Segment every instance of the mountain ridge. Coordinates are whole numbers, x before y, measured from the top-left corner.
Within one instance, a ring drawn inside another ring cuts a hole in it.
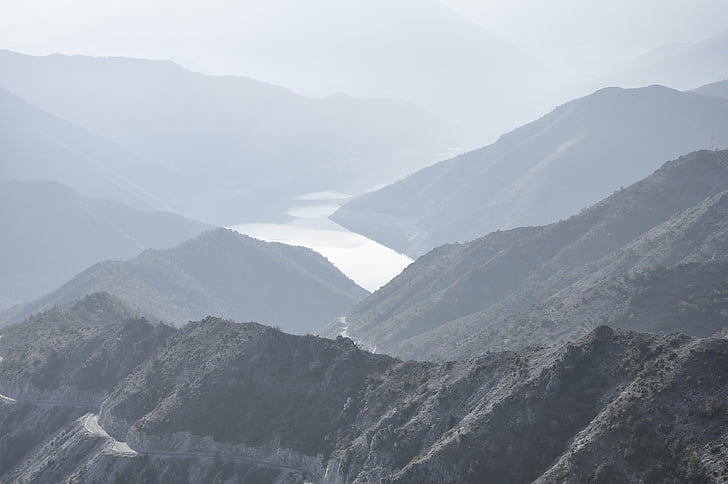
[[[529,322],[528,308],[554,298],[553,307],[559,302],[559,290],[587,290],[599,280],[625,276],[638,269],[660,264],[668,266],[685,262],[707,262],[717,256],[719,262],[726,256],[723,244],[728,236],[723,218],[728,198],[728,171],[714,152],[701,151],[667,162],[653,174],[566,220],[541,227],[529,227],[492,233],[472,242],[442,246],[421,257],[392,281],[353,308],[346,316],[348,334],[370,347],[402,357],[447,359],[472,355],[486,348],[513,349],[530,344],[556,343],[564,339],[549,340],[549,335],[559,334],[558,318],[538,333],[525,333],[519,329],[519,317]],[[561,329],[576,330],[568,335],[575,337],[599,320],[590,325],[572,320]],[[500,322],[505,319],[511,324],[498,330]],[[338,332],[341,328],[333,324],[329,331]]]
[[[52,290],[89,265],[110,258],[122,259],[136,256],[146,248],[169,248],[210,228],[204,224],[172,213],[140,210],[118,202],[85,197],[65,185],[45,180],[29,181],[0,181],[0,224],[3,228],[3,236],[0,240],[0,294],[10,302],[27,302]]]
[[[502,136],[493,144],[433,165],[382,189],[361,196],[345,204],[330,217],[337,223],[412,256],[419,256],[436,246],[451,242],[471,240],[497,230],[549,223],[562,219],[607,196],[613,191],[648,175],[664,161],[709,145],[712,133],[719,145],[728,142],[720,127],[728,117],[728,100],[680,92],[659,85],[636,89],[605,88],[587,96],[562,105],[543,117]]]
[[[0,85],[45,111],[82,126],[142,157],[146,165],[129,173],[130,180],[181,213],[217,225],[260,221],[262,217],[282,217],[292,196],[329,189],[353,193],[413,171],[455,141],[458,135],[447,123],[419,107],[399,101],[359,99],[339,96],[323,99],[308,98],[276,86],[237,76],[210,76],[192,72],[168,61],[59,55],[37,57],[0,50]],[[398,157],[398,164],[389,163],[392,156]]]
[[[171,249],[145,251],[129,261],[106,261],[91,266],[53,292],[35,301],[14,307],[0,313],[0,321],[5,324],[17,322],[34,313],[56,304],[63,304],[87,294],[102,291],[111,293],[142,314],[153,314],[165,321],[180,324],[214,314],[244,320],[261,320],[298,333],[315,332],[368,293],[344,275],[324,258],[310,249],[260,241],[226,229],[218,228],[206,232]]]

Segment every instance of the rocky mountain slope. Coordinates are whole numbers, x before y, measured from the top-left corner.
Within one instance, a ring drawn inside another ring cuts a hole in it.
[[[259,221],[284,212],[291,196],[322,190],[335,190],[350,193],[388,182],[426,165],[433,153],[440,152],[453,143],[458,134],[437,117],[411,104],[389,100],[365,100],[338,94],[324,99],[308,98],[285,89],[248,78],[229,76],[208,76],[189,71],[171,62],[124,58],[53,55],[36,57],[0,50],[0,85],[37,107],[90,130],[144,158],[147,166],[130,173],[133,182],[165,201],[177,212],[217,225],[228,225],[245,221]],[[395,156],[399,163],[390,163]]]
[[[722,482],[728,478],[728,404],[728,339],[697,339],[675,334],[664,336],[617,331],[602,325],[583,338],[560,347],[487,354],[463,361],[446,363],[406,362],[360,350],[348,339],[329,340],[310,336],[292,336],[255,323],[241,324],[210,318],[175,330],[169,327],[146,359],[124,378],[118,353],[106,352],[98,360],[116,376],[106,380],[114,387],[102,401],[97,425],[93,413],[35,403],[29,394],[15,402],[0,401],[3,449],[21,441],[27,443],[2,456],[1,479],[16,482],[92,482],[115,481],[162,482],[169,479],[185,482],[211,479],[217,469],[217,482],[234,482],[247,474],[252,482],[393,483],[526,482]],[[23,354],[2,349],[0,392],[9,393],[2,382],[35,377],[33,368],[19,363]],[[40,324],[26,330],[25,346],[38,351],[54,343]],[[81,347],[95,338],[87,329],[94,326],[79,320],[67,327]],[[127,326],[129,322],[107,324],[110,336]],[[109,297],[96,296],[76,304],[93,306]],[[68,352],[80,368],[88,355]],[[21,436],[24,415],[36,422]]]
[[[0,313],[0,324],[17,322],[36,312],[77,299],[87,294],[104,291],[114,295],[142,314],[153,314],[165,321],[180,324],[210,315],[219,315],[243,321],[258,320],[297,333],[315,332],[343,313],[369,293],[349,279],[324,258],[310,249],[260,241],[226,229],[214,229],[168,250],[148,250],[130,261],[107,261],[92,266],[79,274],[55,291],[30,303],[19,305]]]
[[[0,384],[6,392],[20,398],[40,400],[60,400],[98,405],[115,385],[155,351],[173,331],[171,327],[160,324],[152,324],[132,310],[120,300],[106,293],[95,293],[64,306],[57,307],[29,318],[22,324],[3,328],[0,343],[0,353],[3,357]]]
[[[601,202],[564,221],[545,226],[495,232],[469,243],[441,246],[416,261],[398,277],[353,308],[346,317],[346,333],[376,350],[404,357],[448,359],[475,355],[488,349],[514,349],[533,344],[555,344],[580,335],[605,322],[643,330],[681,331],[703,337],[728,325],[725,291],[728,286],[724,270],[728,244],[728,167],[722,163],[728,152],[700,151],[669,162],[644,180],[616,192]],[[692,296],[706,298],[713,302],[691,311],[689,301]],[[678,311],[666,314],[664,310],[677,304],[671,298],[676,292],[687,305],[677,307]],[[674,289],[667,290],[664,271],[677,278]],[[712,318],[695,318],[695,311],[706,311]],[[332,332],[344,330],[339,324]]]
[[[728,100],[676,91],[659,85],[638,89],[607,88],[560,106],[542,118],[504,135],[494,144],[433,165],[393,184],[350,201],[331,216],[337,223],[414,257],[444,243],[471,240],[497,230],[556,222],[648,175],[667,160],[697,149],[708,148],[713,134],[717,146],[728,146],[728,135],[723,127],[728,121]]]
[[[106,259],[128,259],[148,248],[166,249],[198,235],[209,227],[204,224],[169,213],[141,211],[120,203],[83,197],[68,187],[54,182],[36,180],[0,182],[0,225],[3,234],[0,238],[0,309],[15,303],[36,298],[53,290],[90,265]]]

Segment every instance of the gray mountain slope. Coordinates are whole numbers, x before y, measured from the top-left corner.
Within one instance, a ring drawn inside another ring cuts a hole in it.
[[[722,127],[728,122],[728,100],[681,92],[659,86],[637,89],[608,88],[561,106],[542,118],[503,136],[494,144],[426,168],[394,184],[352,200],[332,215],[332,219],[344,226],[412,256],[418,256],[443,243],[470,240],[496,230],[549,223],[562,219],[607,196],[615,190],[647,176],[664,161],[694,150],[709,147],[712,134],[720,147],[728,144],[728,135]]]
[[[138,157],[120,146],[79,126],[49,114],[0,87],[0,144],[2,148],[2,157],[0,161],[0,181],[19,180],[51,179],[65,184],[87,196],[106,199],[114,199],[138,208],[158,208],[162,205],[150,193],[143,190],[132,180],[134,173],[152,172],[156,168],[151,163]]]
[[[32,302],[16,306],[0,313],[0,324],[18,322],[30,315],[58,304],[63,304],[95,292],[104,291],[114,295],[142,314],[153,314],[165,321],[181,324],[210,315],[217,315],[243,320],[260,320],[296,333],[315,332],[333,319],[343,314],[354,304],[367,295],[367,291],[357,286],[324,258],[310,249],[260,241],[225,229],[214,229],[168,250],[148,250],[128,261],[107,261],[91,266],[51,293]]]
[[[6,393],[14,394],[16,398],[47,399],[60,399],[72,402],[84,402],[98,405],[106,397],[116,384],[156,351],[173,332],[173,327],[149,322],[119,299],[106,293],[94,293],[65,305],[54,307],[44,312],[34,315],[21,323],[2,328],[3,337],[0,341],[0,352],[3,356],[0,384]],[[112,359],[115,365],[107,364]]]
[[[728,473],[724,438],[728,422],[725,400],[728,383],[728,340],[642,334],[600,326],[586,336],[559,347],[486,354],[462,361],[445,363],[402,361],[360,350],[347,338],[329,340],[312,336],[293,336],[256,323],[237,323],[210,318],[175,329],[133,319],[98,324],[82,315],[116,314],[103,308],[103,301],[114,306],[113,297],[98,295],[72,305],[73,311],[61,308],[15,327],[11,348],[0,348],[6,359],[0,363],[0,392],[10,392],[4,381],[37,381],[16,403],[0,400],[3,451],[0,461],[0,479],[11,482],[106,482],[110,477],[121,482],[188,482],[202,479],[223,482],[349,483],[610,482],[717,482]],[[100,407],[94,400],[87,410],[62,406],[68,391],[85,383],[73,376],[81,367],[87,375],[106,374]],[[64,343],[55,358],[61,371],[49,377],[47,361],[59,335]],[[86,412],[98,413],[98,422],[110,437],[88,430]],[[134,356],[143,360],[128,373],[128,353],[116,349],[137,348]],[[31,390],[56,402],[54,408],[33,403]],[[110,439],[125,441],[136,453],[119,454]],[[59,324],[57,314],[78,315]]]
[[[0,239],[0,296],[9,302],[29,301],[51,291],[88,266],[107,259],[128,259],[149,248],[169,248],[199,234],[209,227],[204,224],[170,213],[145,211],[133,208],[118,202],[88,198],[59,183],[46,181],[0,181],[0,225],[2,232]]]
[[[348,334],[381,351],[406,357],[429,358],[450,358],[476,354],[487,349],[510,349],[535,344],[550,344],[584,332],[601,322],[601,316],[609,316],[608,307],[594,313],[589,320],[565,320],[562,325],[555,314],[548,313],[551,324],[525,329],[531,317],[523,314],[534,306],[550,300],[550,306],[558,306],[570,291],[588,291],[610,279],[618,279],[636,271],[660,264],[669,266],[686,262],[703,262],[726,256],[725,204],[727,199],[728,169],[721,160],[728,152],[700,151],[667,163],[652,175],[566,220],[548,226],[523,228],[493,233],[468,243],[442,246],[422,257],[391,282],[352,309],[347,316]],[[695,334],[706,334],[683,321],[687,325],[680,330]]]
[[[325,99],[308,98],[276,86],[246,78],[229,76],[207,76],[189,71],[169,61],[56,55],[37,57],[0,50],[0,84],[43,110],[87,128],[160,165],[161,169],[138,170],[133,181],[168,202],[178,212],[222,226],[282,213],[291,196],[319,190],[360,191],[410,173],[428,163],[433,155],[455,142],[448,124],[417,107],[400,101],[359,99],[339,94]]]
[[[700,94],[718,97],[727,98],[728,100],[728,79],[716,82],[702,86],[692,91]]]

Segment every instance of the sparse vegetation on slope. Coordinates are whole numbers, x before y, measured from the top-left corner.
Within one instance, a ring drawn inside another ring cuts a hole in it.
[[[209,472],[196,452],[219,456],[220,468],[240,477],[248,471],[231,457],[266,452],[272,457],[293,452],[315,469],[283,473],[290,482],[303,482],[305,477],[327,483],[372,482],[402,483],[509,482],[673,482],[717,482],[728,475],[728,449],[723,442],[728,423],[728,340],[642,334],[599,327],[581,339],[559,347],[486,354],[467,360],[447,363],[405,362],[360,350],[348,339],[327,340],[311,336],[294,336],[254,323],[241,324],[210,318],[178,329],[127,377],[120,380],[102,405],[101,423],[117,438],[142,446],[139,450],[176,451],[174,468],[152,455],[130,457],[99,454],[72,422],[61,430],[48,428],[57,443],[35,449],[33,473],[52,480],[64,473],[84,481],[103,472],[156,483],[163,475],[191,479],[189,472]],[[261,483],[281,479],[280,471],[257,475]],[[107,354],[108,367],[120,365],[120,355]],[[108,324],[109,334],[115,334],[128,323]],[[19,456],[15,468],[27,468],[27,457]],[[9,429],[17,419],[1,412]],[[51,464],[54,458],[64,458],[62,467]]]
[[[708,335],[724,324],[720,320],[690,319],[683,311],[664,318],[651,317],[650,311],[661,313],[674,293],[659,292],[659,279],[651,279],[652,294],[662,296],[638,314],[647,318],[629,318],[612,305],[624,305],[634,294],[609,296],[609,287],[617,285],[628,291],[644,291],[638,287],[620,282],[654,266],[715,261],[712,271],[706,268],[704,285],[722,292],[725,282],[719,271],[728,246],[728,172],[713,152],[701,151],[667,163],[654,174],[566,220],[551,225],[496,232],[472,242],[442,246],[417,260],[398,277],[353,308],[347,316],[349,335],[380,351],[404,357],[449,359],[475,355],[487,349],[515,349],[534,344],[554,344],[580,336],[601,323],[619,324],[629,328],[671,331],[676,329],[697,335]],[[718,314],[723,309],[720,296],[710,311]],[[673,275],[690,279],[688,272],[676,270]]]

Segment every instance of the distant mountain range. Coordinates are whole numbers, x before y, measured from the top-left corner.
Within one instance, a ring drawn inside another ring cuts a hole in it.
[[[407,358],[448,359],[473,356],[488,350],[516,349],[531,345],[551,345],[578,337],[602,323],[632,329],[669,332],[678,331],[705,337],[728,327],[728,282],[725,278],[728,256],[728,152],[699,151],[667,163],[650,176],[563,221],[549,225],[495,232],[471,242],[441,246],[418,259],[401,274],[348,313],[345,327],[336,327],[375,350]]]
[[[649,174],[664,161],[694,150],[709,147],[712,135],[719,146],[728,146],[728,100],[677,91],[659,86],[636,89],[608,88],[561,106],[542,118],[504,135],[494,144],[433,165],[391,185],[350,201],[331,216],[335,222],[416,258],[442,243],[471,240],[493,231],[553,222],[564,218]]]
[[[700,41],[669,44],[648,52],[632,60],[615,73],[595,81],[601,85],[605,83],[630,87],[659,83],[678,89],[690,89],[720,79],[728,78],[728,30],[720,34]]]
[[[465,361],[444,363],[406,362],[360,350],[347,337],[331,340],[310,336],[293,336],[256,323],[237,323],[210,318],[175,329],[134,317],[118,320],[131,311],[110,295],[96,294],[4,330],[0,345],[0,424],[3,429],[0,479],[12,482],[108,481],[110,476],[121,482],[222,481],[317,483],[385,482],[392,483],[567,482],[701,482],[728,473],[728,451],[724,444],[728,383],[728,340],[642,334],[599,327],[582,338],[561,347],[486,354]]]
[[[720,81],[702,86],[694,90],[694,92],[705,95],[720,97],[728,99],[728,79]]]
[[[141,168],[124,172],[133,183],[183,214],[221,226],[282,215],[292,196],[320,190],[361,191],[406,175],[434,160],[436,154],[457,142],[458,134],[451,126],[416,106],[399,101],[358,99],[340,94],[323,99],[308,98],[276,86],[246,78],[227,76],[214,77],[191,72],[169,61],[56,55],[36,57],[0,50],[0,85],[46,112],[87,129],[119,145],[143,159]],[[34,119],[27,119],[26,131],[40,131]],[[19,116],[14,114],[7,121],[17,123]],[[18,148],[16,159],[25,155]]]
[[[79,52],[79,45],[94,45],[92,52],[172,59],[198,72],[242,75],[285,86],[308,95],[325,96],[342,91],[359,97],[398,99],[414,103],[456,122],[461,130],[482,143],[542,112],[534,103],[549,84],[545,67],[520,49],[489,32],[480,25],[456,13],[437,0],[372,0],[341,5],[325,0],[274,0],[262,8],[220,0],[209,0],[203,5],[190,4],[172,16],[165,6],[137,1],[112,19],[96,18],[93,11],[84,17],[82,29],[67,25],[33,47],[38,52]],[[166,18],[165,42],[159,43],[154,31],[147,27],[160,18]],[[286,12],[271,19],[270,13]],[[135,38],[129,38],[128,32],[136,32]],[[196,31],[195,39],[190,38],[190,31]]]
[[[244,321],[262,321],[295,333],[315,332],[345,312],[369,293],[349,279],[324,258],[310,249],[260,241],[226,229],[216,229],[204,233],[171,249],[146,251],[129,261],[106,261],[91,266],[51,293],[34,301],[16,306],[0,313],[0,325],[20,321],[32,314],[101,291],[109,292],[142,315],[160,317],[163,321],[180,324],[214,314]]]
[[[144,211],[116,202],[83,197],[68,187],[55,182],[37,181],[0,181],[0,225],[2,232],[0,239],[0,309],[12,304],[33,299],[51,291],[88,266],[102,260],[131,258],[148,248],[169,248],[199,234],[210,226],[171,213]],[[61,171],[74,169],[67,158],[53,158]],[[28,167],[31,163],[14,165],[18,168]],[[87,166],[78,166],[78,170],[86,170]]]
[[[164,204],[134,183],[133,179],[143,173],[155,173],[158,167],[114,143],[79,126],[42,111],[0,87],[0,142],[3,158],[0,167],[0,181],[48,179],[66,184],[84,195],[96,198],[117,200],[137,208],[161,208]]]

